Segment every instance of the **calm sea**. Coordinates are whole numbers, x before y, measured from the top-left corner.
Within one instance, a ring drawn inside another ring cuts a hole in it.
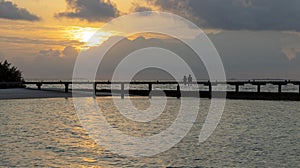
[[[171,149],[151,157],[130,157],[114,154],[95,143],[81,125],[74,108],[72,99],[55,98],[51,99],[2,100],[0,100],[0,167],[7,167],[91,167],[189,167],[299,167],[300,163],[300,102],[284,101],[259,101],[237,100],[227,100],[225,110],[217,128],[207,141],[198,144],[198,138],[201,127],[205,119],[210,101],[206,99],[201,99],[201,107],[195,124],[186,137]],[[120,115],[115,115],[116,112],[111,98],[97,98],[98,103],[105,108],[106,116],[114,126],[133,135],[138,134],[142,131],[160,131],[166,128],[176,114],[174,110],[180,103],[178,99],[169,98],[164,119],[152,124],[147,125],[147,129],[140,129],[132,128],[130,123],[120,123]],[[147,108],[149,104],[149,99],[136,97],[131,100],[137,108]],[[86,101],[93,101],[93,98],[82,98]]]

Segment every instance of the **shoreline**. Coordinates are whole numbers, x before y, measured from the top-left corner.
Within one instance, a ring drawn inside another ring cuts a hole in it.
[[[65,93],[64,90],[50,89],[45,89],[41,90],[30,88],[11,88],[7,89],[0,89],[0,100],[26,99],[31,99],[54,98],[74,98],[72,92]],[[224,94],[226,94],[226,99],[251,100],[260,100],[281,101],[300,101],[300,93],[287,93],[265,92],[238,92],[228,91],[225,93],[221,91],[214,91],[213,93],[215,98],[223,98]],[[193,91],[181,91],[179,97],[195,97],[206,98],[210,98],[210,92],[206,91],[195,92]],[[97,90],[96,97],[105,97],[114,95],[117,96],[121,96],[122,94],[120,90],[108,90],[102,89],[104,90]],[[149,91],[147,90],[130,90],[122,96],[136,96],[149,97]],[[86,90],[82,90],[76,93],[76,97],[93,97],[93,91]],[[177,97],[178,92],[175,90],[164,90],[166,96],[171,97]],[[159,92],[154,91],[150,94],[153,96],[164,96]]]
[[[72,97],[72,93],[64,93],[63,91],[55,90],[39,90],[27,88],[9,88],[7,89],[0,89],[0,100],[4,100],[23,99],[30,99],[49,98],[70,98]]]
[[[82,90],[82,92],[76,94],[76,96],[73,96],[72,92],[65,93],[64,90],[52,89],[44,89],[40,90],[32,88],[7,88],[5,89],[0,89],[0,100],[9,100],[28,99],[35,99],[60,98],[64,98],[83,97],[92,97],[91,94],[92,91],[84,90]],[[97,94],[97,97],[104,97],[111,96],[111,94],[105,93],[100,93],[102,94]]]

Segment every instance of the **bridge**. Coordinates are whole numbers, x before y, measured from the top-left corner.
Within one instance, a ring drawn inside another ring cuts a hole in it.
[[[212,94],[214,98],[222,97],[225,92],[228,99],[242,99],[265,100],[293,100],[300,101],[300,81],[282,80],[270,81],[272,80],[246,80],[244,81],[197,81],[191,83],[194,85],[203,85],[207,87],[208,91],[199,90],[197,91],[185,91],[181,90],[180,85],[184,84],[183,82],[171,81],[129,81],[131,82],[121,81],[116,82],[114,81],[95,81],[91,82],[87,81],[86,82],[78,81],[53,81],[21,82],[0,82],[0,88],[3,88],[11,86],[34,85],[36,86],[38,90],[42,90],[43,85],[64,85],[64,92],[68,93],[71,89],[70,90],[70,85],[74,85],[78,84],[80,85],[85,84],[93,86],[93,92],[95,96],[98,93],[115,93],[119,94],[123,100],[127,91],[130,95],[149,96],[150,99],[153,96],[157,96],[161,95],[161,92],[152,89],[154,85],[167,85],[165,84],[177,85],[176,90],[163,90],[166,96],[181,98],[179,97],[192,97],[199,96],[199,94],[201,98],[212,98]],[[226,85],[224,84],[234,86],[235,90],[234,91],[214,91],[212,86],[222,85]],[[148,90],[124,90],[126,84],[131,85],[148,85]],[[277,92],[261,92],[261,86],[268,85],[273,85],[278,87]],[[294,85],[299,87],[298,92],[283,92],[282,87],[286,85]],[[121,86],[119,90],[97,89],[97,85],[119,85]],[[256,87],[256,91],[240,91],[240,87],[245,85],[251,85]]]

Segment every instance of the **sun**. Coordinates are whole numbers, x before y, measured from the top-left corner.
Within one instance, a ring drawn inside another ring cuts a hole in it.
[[[72,28],[68,30],[69,34],[69,38],[72,40],[76,40],[80,42],[84,43],[84,47],[91,47],[100,45],[110,37],[112,36],[112,33],[108,32],[100,31],[99,28],[83,27],[72,27]]]
[[[81,31],[77,33],[79,34],[74,34],[74,37],[78,39],[82,42],[89,42],[89,39],[97,32],[92,29],[89,29],[85,28],[81,30],[79,30]]]

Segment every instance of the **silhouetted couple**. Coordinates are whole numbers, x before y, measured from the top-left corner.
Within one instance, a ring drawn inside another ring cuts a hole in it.
[[[192,85],[192,77],[190,73],[188,77],[185,76],[187,75],[184,75],[183,81],[184,85],[187,85],[188,83],[188,86]]]

